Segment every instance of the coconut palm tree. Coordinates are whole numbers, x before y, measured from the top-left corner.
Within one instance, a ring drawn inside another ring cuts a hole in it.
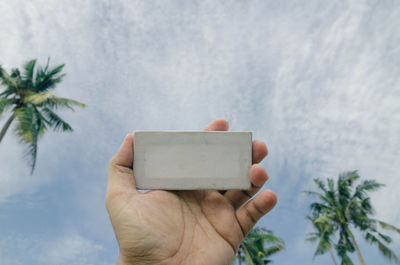
[[[374,210],[371,204],[370,198],[366,195],[370,192],[378,190],[384,184],[380,184],[373,180],[364,180],[354,188],[354,183],[361,178],[357,171],[353,171],[340,174],[335,188],[333,179],[328,178],[325,184],[321,179],[313,179],[320,191],[319,192],[309,191],[305,193],[315,196],[319,200],[310,205],[312,216],[316,217],[313,221],[314,224],[335,223],[335,230],[338,234],[339,241],[337,245],[338,254],[345,262],[350,263],[350,259],[347,255],[347,252],[356,252],[361,264],[366,265],[351,228],[356,228],[361,231],[364,238],[367,242],[378,247],[383,256],[390,261],[399,264],[400,260],[391,249],[387,246],[393,240],[387,235],[381,233],[381,229],[390,230],[400,233],[400,229],[392,225],[373,218]]]
[[[5,88],[0,94],[0,116],[9,111],[9,117],[0,131],[0,142],[14,121],[16,122],[15,131],[21,143],[27,145],[27,154],[29,161],[32,174],[35,167],[38,148],[38,141],[45,133],[50,128],[56,131],[72,131],[72,127],[55,113],[58,109],[67,108],[73,110],[73,106],[84,107],[84,104],[74,100],[59,97],[49,92],[57,86],[62,80],[65,75],[61,73],[64,67],[64,64],[57,66],[53,68],[49,68],[49,60],[44,68],[40,67],[36,67],[36,59],[30,61],[23,66],[22,72],[16,68],[11,70],[10,75],[0,65],[0,84]]]
[[[329,222],[331,223],[325,223],[321,222],[315,223],[314,221],[319,217],[317,216],[312,217],[307,215],[307,219],[312,222],[315,232],[311,232],[306,235],[307,236],[306,241],[313,242],[318,242],[317,248],[314,254],[314,257],[318,255],[322,255],[329,252],[334,264],[337,265],[337,263],[332,250],[335,246],[332,239],[333,234],[335,230],[335,223]]]
[[[238,264],[241,265],[243,261],[248,265],[256,265],[269,264],[273,262],[269,257],[278,252],[283,250],[285,246],[284,241],[280,238],[276,236],[270,231],[264,228],[255,228],[250,232],[240,245],[237,256]]]

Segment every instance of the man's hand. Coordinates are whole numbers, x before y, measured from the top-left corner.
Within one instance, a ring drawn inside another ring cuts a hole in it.
[[[266,189],[250,200],[264,184],[268,177],[264,168],[257,164],[267,155],[267,149],[264,143],[257,141],[253,141],[253,164],[250,170],[250,177],[252,184],[251,191],[228,190],[224,193],[214,190],[172,191],[164,191],[160,190],[143,193],[137,191],[132,169],[134,137],[129,133],[124,140],[118,152],[111,160],[109,167],[106,204],[119,245],[120,252],[118,264],[122,265],[163,264],[175,265],[180,264],[227,265],[231,264],[241,242],[259,219],[273,208],[277,201],[275,193]],[[228,123],[224,120],[219,119],[212,122],[204,129],[210,131],[224,131],[228,129]]]

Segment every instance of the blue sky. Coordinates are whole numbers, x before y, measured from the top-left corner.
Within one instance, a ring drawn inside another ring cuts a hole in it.
[[[278,206],[259,223],[285,239],[288,249],[274,257],[275,264],[330,264],[329,256],[313,258],[314,246],[304,242],[304,235],[311,229],[305,218],[310,200],[298,192],[313,188],[312,179],[316,177],[335,177],[342,171],[358,169],[364,178],[373,178],[388,185],[372,196],[378,218],[400,227],[399,193],[400,149],[400,3],[396,1],[238,1],[89,1],[0,0],[0,63],[7,69],[20,65],[32,58],[37,58],[42,65],[50,55],[53,65],[65,63],[67,76],[57,90],[58,95],[81,100],[87,104],[86,109],[60,113],[76,129],[73,134],[50,133],[40,142],[37,167],[33,177],[23,159],[23,149],[10,132],[0,145],[0,264],[101,264],[115,264],[118,250],[104,205],[104,198],[108,161],[117,149],[126,133],[135,130],[199,130],[212,119],[221,117],[229,120],[232,130],[254,130],[254,137],[267,143],[271,155],[263,163],[271,177],[265,187],[276,191],[279,199]],[[369,264],[382,264],[386,262],[375,249],[361,243],[361,251]],[[400,255],[400,236],[394,236],[393,248]],[[1,116],[0,126],[7,117]]]

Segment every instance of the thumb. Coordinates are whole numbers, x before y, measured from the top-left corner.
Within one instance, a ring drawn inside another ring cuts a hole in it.
[[[111,159],[110,164],[116,165],[124,167],[132,168],[133,156],[133,136],[131,133],[127,134],[122,143],[118,151],[115,156]]]
[[[117,194],[128,192],[136,191],[136,186],[133,174],[132,166],[133,158],[133,146],[134,142],[132,134],[128,134],[123,141],[118,151],[111,160],[109,164],[108,176],[107,193],[106,197],[112,197]]]

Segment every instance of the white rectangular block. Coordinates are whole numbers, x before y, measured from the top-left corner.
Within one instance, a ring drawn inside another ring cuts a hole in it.
[[[216,132],[194,131],[135,131],[134,136],[134,154],[133,169],[137,188],[142,189],[188,190],[197,189],[214,189],[218,190],[237,189],[250,189],[251,185],[249,177],[249,172],[252,162],[252,132]]]

